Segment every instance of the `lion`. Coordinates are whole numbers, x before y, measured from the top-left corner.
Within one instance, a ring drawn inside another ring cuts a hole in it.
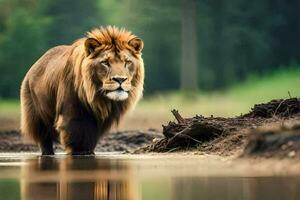
[[[53,142],[60,142],[68,154],[75,155],[79,155],[94,154],[94,150],[99,139],[102,135],[108,131],[113,124],[117,124],[123,115],[129,110],[133,108],[141,97],[143,92],[144,76],[144,65],[142,57],[142,51],[144,44],[142,40],[130,32],[123,28],[109,26],[96,28],[87,33],[85,37],[79,39],[70,45],[63,45],[52,48],[36,61],[26,74],[21,86],[21,133],[26,137],[32,140],[39,145],[42,155],[54,155]]]

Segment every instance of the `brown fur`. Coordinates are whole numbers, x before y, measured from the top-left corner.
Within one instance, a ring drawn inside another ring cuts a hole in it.
[[[70,46],[58,46],[49,50],[33,65],[24,78],[21,88],[21,130],[24,135],[34,140],[40,147],[43,154],[53,154],[53,141],[59,141],[65,146],[67,153],[78,154],[88,154],[93,152],[99,137],[103,134],[111,127],[113,123],[117,123],[124,113],[135,105],[142,95],[144,78],[144,66],[141,54],[143,43],[139,38],[124,29],[109,26],[105,28],[101,27],[93,30],[87,33],[87,37],[79,39]],[[125,99],[127,93],[129,98]],[[115,91],[122,91],[120,94]]]

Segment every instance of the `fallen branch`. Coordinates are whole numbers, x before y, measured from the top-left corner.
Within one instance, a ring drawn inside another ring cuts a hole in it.
[[[171,109],[171,111],[175,118],[178,122],[179,123],[185,124],[183,123],[185,123],[185,119],[179,114],[178,110],[173,109],[172,111]]]

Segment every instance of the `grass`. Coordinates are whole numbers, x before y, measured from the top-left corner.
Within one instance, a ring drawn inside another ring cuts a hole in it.
[[[179,110],[184,117],[190,117],[194,115],[199,114],[206,116],[214,115],[215,116],[223,116],[227,117],[239,115],[248,112],[253,105],[257,103],[267,102],[272,99],[281,98],[288,98],[289,94],[294,97],[300,97],[300,69],[291,68],[287,69],[282,69],[271,74],[265,77],[257,77],[253,76],[246,81],[228,89],[229,90],[210,93],[199,92],[195,94],[178,92],[171,92],[153,95],[145,98],[138,104],[136,108],[126,119],[120,126],[126,129],[137,128],[159,128],[161,124],[173,118],[170,112],[170,110],[174,108]],[[19,100],[0,100],[0,117],[12,117],[19,116]]]
[[[5,100],[0,100],[0,117],[12,117],[19,116],[20,110],[20,104],[19,100],[15,99],[7,99]]]
[[[233,87],[227,91],[227,95],[232,98],[239,100],[240,99],[251,103],[255,103],[268,101],[275,98],[287,98],[291,95],[293,97],[300,97],[300,69],[282,69],[266,77],[260,78],[254,76],[250,78],[245,82],[241,84],[237,85]]]

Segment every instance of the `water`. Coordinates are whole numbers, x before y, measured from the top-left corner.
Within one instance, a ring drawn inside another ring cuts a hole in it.
[[[110,154],[99,154],[94,157],[89,156],[73,157],[58,154],[54,157],[42,157],[30,154],[0,154],[0,199],[7,200],[13,199],[34,200],[70,199],[75,200],[87,199],[96,200],[111,200],[115,199],[130,200],[177,200],[220,199],[224,200],[259,199],[300,199],[300,169],[290,173],[271,164],[263,167],[232,163],[217,157],[173,156],[126,156]]]

